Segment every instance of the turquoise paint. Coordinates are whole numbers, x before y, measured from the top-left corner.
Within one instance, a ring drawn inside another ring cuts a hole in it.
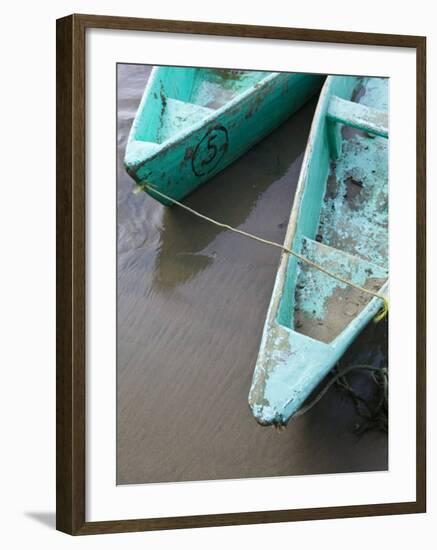
[[[362,130],[377,136],[388,137],[388,113],[355,102],[344,100],[335,96],[330,99],[327,115],[329,119],[336,123],[342,123],[354,128]]]
[[[351,127],[356,126],[357,112],[361,117],[366,110],[341,101],[352,102],[369,107],[370,123],[363,117],[358,124],[368,130],[375,122],[375,109],[379,120],[384,120],[388,99],[387,79],[346,77],[328,77],[321,94],[312,125],[284,245],[300,252],[341,276],[386,295],[388,291],[388,173],[388,140],[382,137],[372,137]],[[381,299],[367,297],[312,268],[300,264],[295,258],[283,253],[281,259],[267,316],[249,397],[249,404],[256,419],[262,424],[286,424],[312,391],[333,367],[356,336],[381,308]],[[343,107],[342,115],[335,119],[328,114],[332,104]],[[331,143],[335,131],[338,144]],[[348,121],[348,126],[342,125],[341,120]]]
[[[341,124],[338,124],[336,120],[331,119],[327,118],[326,123],[326,131],[330,158],[335,161],[337,159],[338,159],[341,153],[342,147]]]
[[[356,136],[354,140],[344,144],[342,155],[335,165],[335,174],[337,181],[336,196],[328,198],[321,213],[321,221],[324,227],[324,242],[334,247],[341,247],[346,252],[358,255],[376,265],[387,266],[388,232],[387,228],[388,216],[388,189],[387,185],[388,173],[388,142],[383,138],[376,138],[372,139]],[[358,185],[347,181],[361,182],[366,194],[366,200],[356,209],[350,207],[342,198],[352,191]]]
[[[307,101],[322,85],[323,77],[316,75],[307,75],[292,73],[270,73],[266,72],[166,67],[158,67],[153,70],[131,129],[124,159],[125,167],[134,180],[159,201],[167,203],[146,186],[148,184],[177,200],[182,199],[195,189],[231,163],[280,124]]]

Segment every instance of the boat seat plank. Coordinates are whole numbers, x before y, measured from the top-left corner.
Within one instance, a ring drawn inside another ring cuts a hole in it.
[[[322,342],[329,343],[344,330],[349,323],[357,316],[370,301],[372,297],[331,277],[312,267],[302,263],[299,267],[296,288],[294,325],[296,331]],[[361,258],[311,239],[303,238],[303,244],[302,253],[311,260],[333,273],[362,287],[377,291],[382,287],[388,276],[387,270]]]
[[[388,138],[388,113],[367,106],[363,104],[345,100],[337,96],[331,96],[327,114],[329,120],[336,123],[340,123],[365,131],[370,134],[381,137]]]

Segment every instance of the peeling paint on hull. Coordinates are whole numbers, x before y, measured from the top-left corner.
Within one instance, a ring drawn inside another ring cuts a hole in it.
[[[388,290],[388,138],[387,110],[388,94],[388,80],[379,78],[328,77],[320,96],[304,158],[296,195],[284,244],[305,255],[332,271],[359,285],[387,294]],[[284,253],[281,258],[266,321],[249,396],[249,404],[257,421],[262,424],[285,425],[299,409],[309,395],[334,366],[355,338],[381,307],[381,301],[362,294],[316,270],[303,265]]]
[[[180,200],[227,166],[283,122],[319,90],[323,82],[323,76],[303,74],[171,67],[155,67],[152,73],[133,123],[126,148],[124,163],[127,171],[139,185],[150,184],[165,194]],[[151,191],[144,189],[161,202],[167,202]]]

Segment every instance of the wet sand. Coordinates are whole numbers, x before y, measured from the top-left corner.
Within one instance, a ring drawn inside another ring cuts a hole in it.
[[[122,163],[127,136],[150,71],[148,66],[118,65],[118,170],[117,409],[117,483],[122,484],[386,470],[388,457],[387,434],[375,431],[357,437],[353,430],[358,418],[350,400],[334,388],[307,414],[291,423],[283,432],[259,426],[252,417],[247,402],[247,398],[264,322],[279,259],[279,251],[210,225],[180,209],[164,207],[145,194],[133,195],[133,181],[125,172]],[[316,100],[313,100],[273,133],[232,165],[186,199],[187,204],[209,216],[278,242],[283,241]],[[387,362],[386,326],[370,324],[348,353],[345,364],[363,362],[379,365]]]

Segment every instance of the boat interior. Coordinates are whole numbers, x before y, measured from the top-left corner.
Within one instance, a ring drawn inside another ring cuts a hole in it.
[[[157,67],[152,74],[148,87],[147,100],[148,109],[143,109],[141,115],[134,138],[139,141],[151,142],[161,144],[174,135],[200,121],[270,75],[272,73],[260,71],[247,71],[232,69],[187,68],[183,67]]]
[[[360,286],[376,291],[381,289],[388,277],[388,78],[333,77],[325,92],[325,99],[319,110],[318,123],[313,125],[309,148],[311,152],[304,160],[302,194],[296,215],[291,217],[285,244],[331,272]],[[372,299],[371,295],[365,294],[292,257],[285,256],[286,267],[285,283],[277,315],[279,323],[320,342],[331,343],[359,314]]]

